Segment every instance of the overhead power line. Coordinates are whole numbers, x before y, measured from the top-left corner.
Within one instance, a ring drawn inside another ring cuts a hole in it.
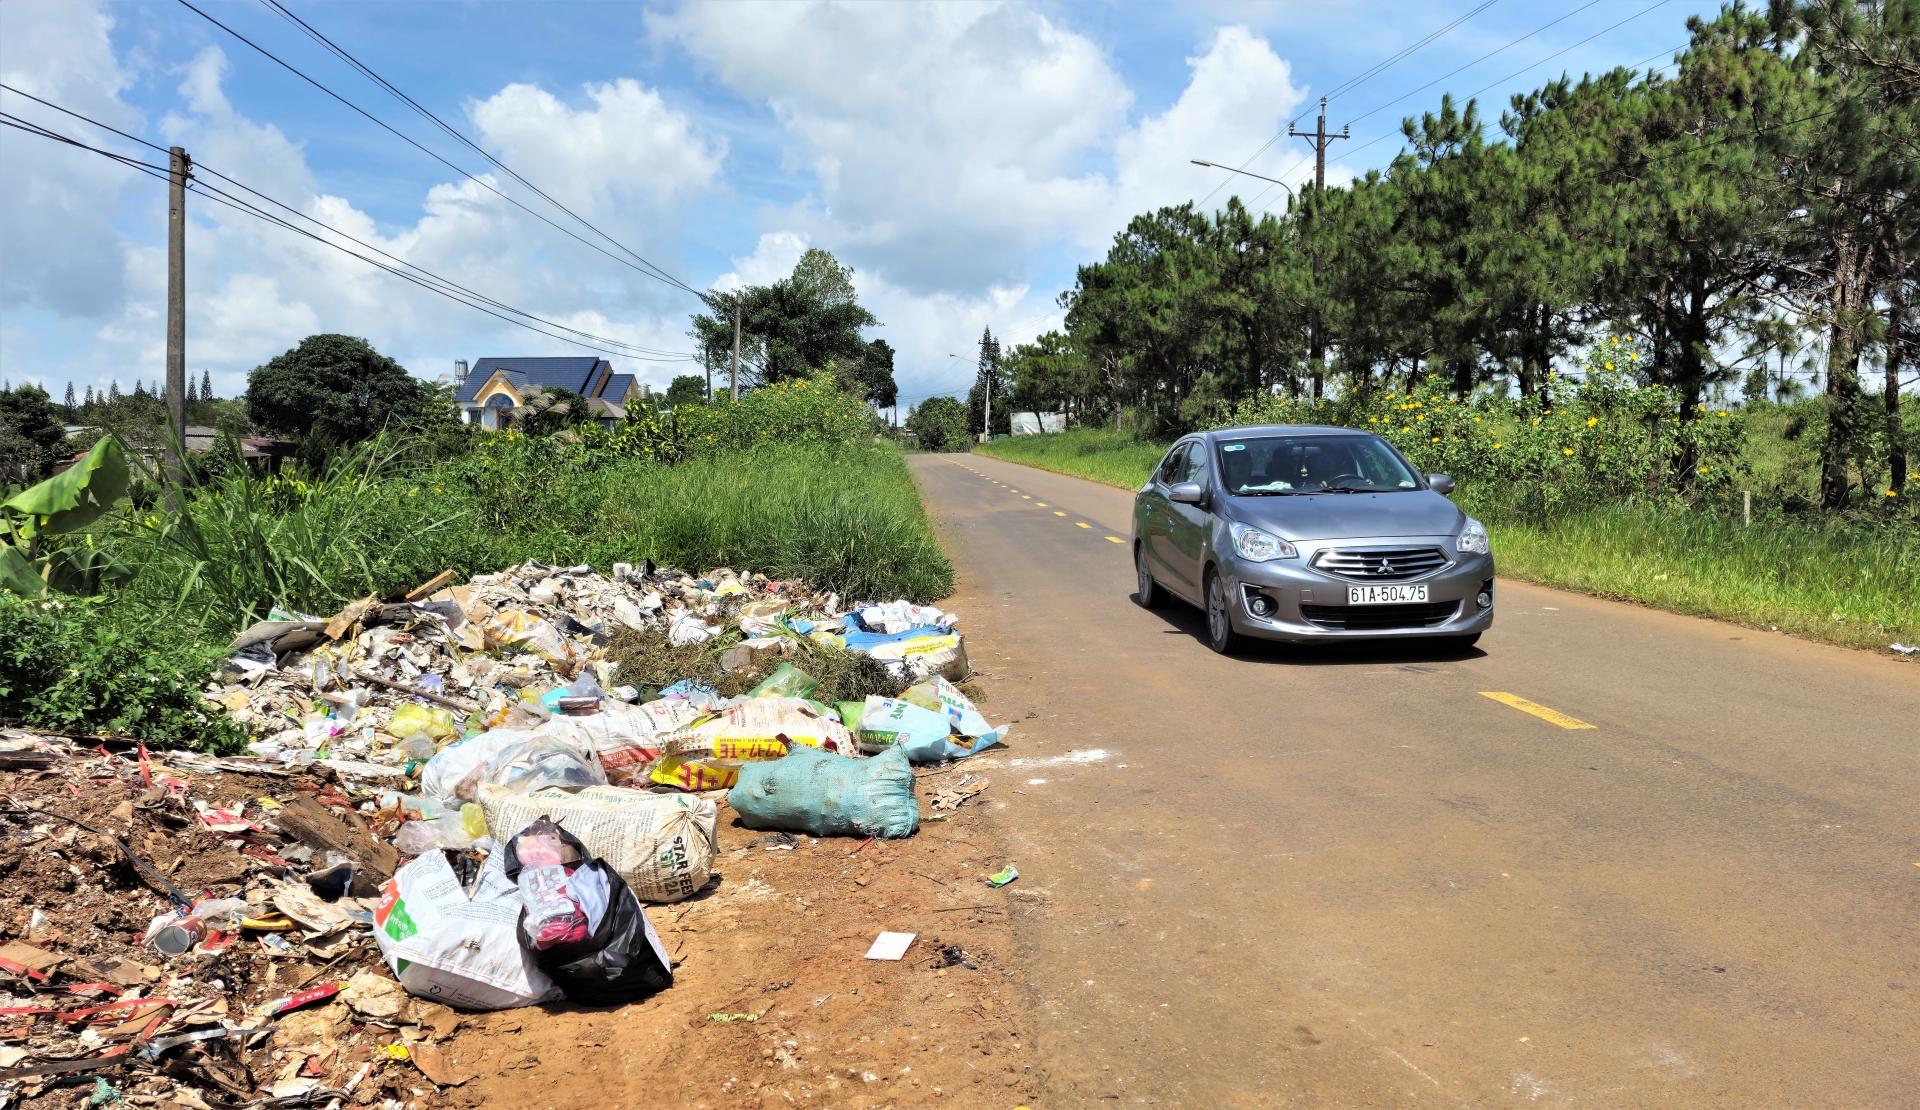
[[[308,36],[436,126],[440,130],[477,154],[549,203],[653,271],[660,278],[698,296],[696,291],[609,235],[544,191],[402,91],[351,54],[293,13],[277,0],[260,0],[266,6],[292,23]]]
[[[351,101],[195,6],[187,0],[177,0],[180,4],[369,121],[448,168],[546,224],[621,264],[698,297],[700,292],[615,241],[567,209],[561,209],[639,261],[638,265],[613,253],[501,191],[490,183],[460,167],[401,132]],[[525,181],[514,173],[515,180]]]
[[[1324,94],[1329,101],[1372,78],[1489,8],[1499,0],[1488,0],[1479,6],[1366,71]]]
[[[1412,45],[1334,88],[1323,97],[1323,103],[1358,87],[1469,20],[1493,5],[1499,0],[1486,0],[1486,2],[1450,23],[1424,37]],[[1287,130],[1278,132],[1237,167],[1242,172],[1291,130],[1291,123]],[[1198,202],[1202,206],[1232,180],[1231,176],[1224,179]]]
[[[1665,5],[1670,0],[1657,0],[1653,4],[1572,44],[1533,62],[1500,79],[1483,86],[1466,95],[1463,100],[1472,100],[1488,90],[1512,80],[1533,69],[1553,60]],[[1348,150],[1350,156],[1402,133],[1398,128],[1381,134]],[[1301,159],[1289,172],[1305,164],[1306,159]],[[1270,201],[1259,210],[1264,212],[1273,205]],[[1252,198],[1257,201],[1264,192]]]
[[[694,354],[659,351],[582,331],[519,309],[461,285],[364,242],[197,162],[195,168],[209,173],[328,232],[392,261],[385,262],[347,247],[297,225],[245,199],[196,179],[188,185],[189,190],[214,202],[304,236],[466,306],[551,339],[614,356],[648,362],[667,363],[695,361]],[[170,169],[75,140],[6,112],[0,112],[0,124],[97,154],[161,180],[170,180]],[[86,121],[159,151],[155,145],[95,121]],[[9,86],[0,85],[8,91],[47,103]],[[556,335],[537,324],[565,333]]]

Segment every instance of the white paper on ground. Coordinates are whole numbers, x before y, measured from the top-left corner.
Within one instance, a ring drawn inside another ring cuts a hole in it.
[[[897,961],[901,959],[918,934],[910,933],[882,932],[866,954],[865,959]]]

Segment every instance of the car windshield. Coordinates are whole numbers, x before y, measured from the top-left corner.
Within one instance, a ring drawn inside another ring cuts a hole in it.
[[[1272,495],[1294,493],[1401,491],[1420,488],[1416,474],[1381,440],[1364,434],[1262,437],[1219,441],[1222,484],[1235,495]]]

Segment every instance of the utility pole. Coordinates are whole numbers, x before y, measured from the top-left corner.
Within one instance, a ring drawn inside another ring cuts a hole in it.
[[[1313,394],[1317,401],[1323,394],[1325,341],[1321,323],[1319,281],[1322,268],[1322,260],[1317,245],[1312,257],[1312,271],[1314,279],[1314,303],[1310,318],[1310,366],[1313,379]],[[1327,98],[1322,96],[1315,132],[1298,132],[1290,122],[1288,136],[1308,138],[1312,141],[1315,154],[1315,194],[1324,189],[1325,156],[1328,143],[1333,140],[1350,138],[1347,126],[1338,134],[1327,133],[1325,111]],[[1318,198],[1308,209],[1308,215],[1317,222],[1317,207]]]
[[[713,396],[712,378],[710,352],[703,343],[702,359],[706,378],[706,390],[703,399],[704,403],[711,403]]]
[[[741,293],[736,289],[734,320],[734,328],[730,392],[731,400],[737,402],[739,398],[739,358],[741,335]]]
[[[180,451],[184,443],[185,395],[185,188],[189,177],[190,159],[182,147],[170,147],[170,206],[168,224],[168,285],[165,381],[168,410],[173,427],[167,442],[167,453],[175,483],[185,471]]]

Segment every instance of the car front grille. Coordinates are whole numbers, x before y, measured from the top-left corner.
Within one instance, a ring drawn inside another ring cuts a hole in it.
[[[1442,551],[1433,547],[1413,548],[1328,549],[1315,556],[1312,565],[1326,573],[1356,581],[1393,581],[1420,577],[1450,565],[1450,561]]]
[[[1335,606],[1303,604],[1299,608],[1304,619],[1317,626],[1331,630],[1353,631],[1435,627],[1453,618],[1459,609],[1460,601],[1378,606]]]

